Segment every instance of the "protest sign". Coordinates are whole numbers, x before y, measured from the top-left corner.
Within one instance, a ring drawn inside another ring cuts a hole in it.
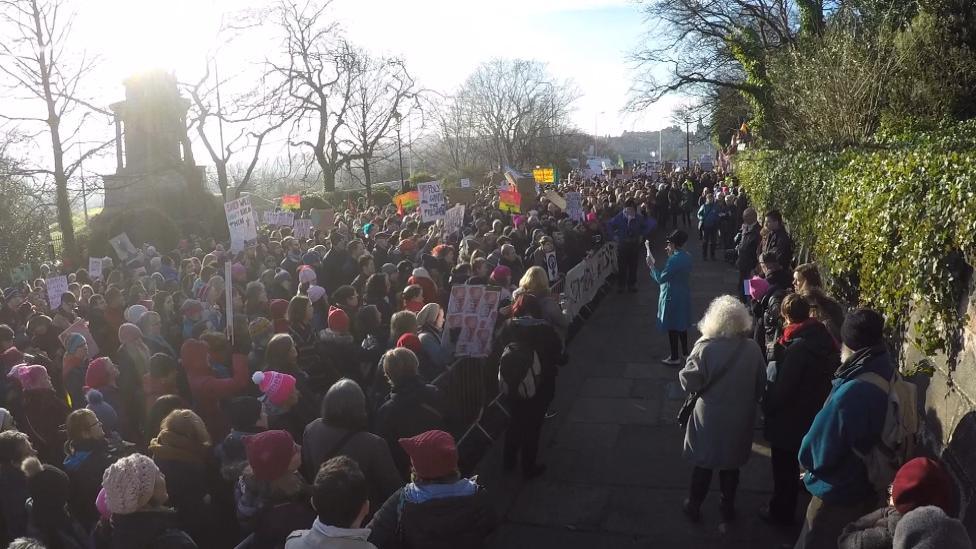
[[[451,235],[462,230],[465,211],[465,207],[463,204],[459,204],[446,211],[444,225],[444,235]]]
[[[410,211],[417,207],[419,203],[419,195],[418,191],[414,190],[397,195],[394,197],[393,202],[396,206],[399,214],[402,215],[409,211]]]
[[[541,184],[550,184],[554,183],[554,170],[551,168],[537,168],[533,170],[533,177],[535,182]]]
[[[89,262],[88,272],[89,276],[92,280],[100,280],[102,277],[103,267],[102,258],[90,257]]]
[[[432,222],[445,218],[446,203],[440,182],[434,181],[435,182],[419,183],[417,186],[419,194],[421,218],[422,222]]]
[[[293,223],[293,233],[296,238],[306,239],[310,237],[313,226],[313,221],[310,219],[296,219]]]
[[[22,282],[31,280],[33,277],[32,267],[28,264],[22,264],[10,270],[10,276],[13,284],[16,285]]]
[[[459,285],[452,287],[448,310],[446,325],[450,334],[456,334],[455,356],[486,357],[490,354],[493,333],[501,294],[499,290],[479,285]]]
[[[584,215],[582,203],[582,195],[578,192],[566,192],[565,199],[566,206],[565,211],[570,219],[576,221],[584,221]]]
[[[460,188],[469,188],[471,187],[471,183],[470,179],[466,178],[464,178],[460,180],[459,184]]]
[[[292,195],[286,195],[282,196],[282,209],[287,209],[294,210],[301,209],[301,196],[297,194]]]
[[[276,220],[276,211],[264,211],[262,215],[262,220],[264,225],[274,225]]]
[[[499,191],[499,209],[504,212],[511,213],[521,213],[521,197],[516,191]]]
[[[235,200],[225,203],[225,214],[231,238],[231,252],[236,253],[243,251],[246,247],[257,239],[257,229],[249,195]]]
[[[565,211],[566,209],[567,203],[565,199],[555,191],[550,189],[545,192],[543,196],[558,207],[561,210]]]
[[[58,308],[61,303],[61,298],[64,293],[68,292],[68,284],[67,277],[63,275],[46,279],[46,284],[49,307],[52,311]]]
[[[276,220],[276,225],[285,227],[283,226],[292,227],[294,222],[294,212],[288,211],[282,211],[277,213]]]
[[[506,178],[506,180],[500,181],[497,186],[497,190],[502,191],[509,191],[513,186],[512,182],[511,184]]]
[[[99,348],[89,329],[87,320],[79,317],[74,323],[67,328],[59,335],[59,339],[64,347],[69,336],[74,333],[79,333],[85,338],[88,348],[88,357],[94,357],[99,355]]]
[[[310,218],[315,229],[326,232],[330,231],[334,228],[335,214],[335,210],[330,208],[326,209],[316,209],[314,208],[310,210]]]
[[[123,265],[138,255],[138,251],[132,243],[127,234],[124,232],[110,239],[110,243],[117,255]]]
[[[606,244],[567,272],[564,279],[565,312],[570,316],[575,318],[583,307],[590,303],[611,273],[615,271],[617,263],[616,254],[616,244],[611,242]]]
[[[559,277],[559,272],[558,265],[555,251],[547,253],[545,258],[546,262],[546,269],[550,284],[554,284]]]

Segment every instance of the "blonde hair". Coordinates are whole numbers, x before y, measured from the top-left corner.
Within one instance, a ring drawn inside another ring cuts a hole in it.
[[[391,340],[394,344],[403,334],[410,333],[416,333],[419,327],[417,317],[413,312],[404,310],[393,314],[391,318],[391,322],[390,326],[391,332]]]
[[[547,293],[549,289],[549,283],[548,276],[545,270],[538,266],[533,266],[528,269],[519,281],[519,288],[526,292],[539,295],[543,295]]]
[[[97,415],[93,411],[83,408],[71,412],[67,417],[65,426],[69,443],[79,441],[84,439],[86,434],[90,431],[93,423],[98,421]]]
[[[728,295],[723,295],[713,300],[708,307],[698,325],[699,330],[704,338],[741,337],[747,334],[752,328],[752,319],[747,308],[735,297]]]
[[[411,350],[404,347],[399,347],[390,350],[385,353],[382,358],[382,366],[385,374],[393,386],[397,386],[403,382],[417,375],[419,364],[418,358]]]
[[[161,423],[161,431],[169,431],[181,434],[192,440],[196,441],[203,446],[209,446],[211,442],[210,436],[202,419],[194,412],[188,409],[177,409],[168,414]]]

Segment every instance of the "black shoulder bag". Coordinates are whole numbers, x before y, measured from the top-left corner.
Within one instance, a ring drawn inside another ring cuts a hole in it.
[[[700,390],[689,393],[679,411],[677,417],[677,422],[680,427],[685,429],[694,411],[697,402],[709,387],[716,383],[729,368],[729,363],[737,357],[741,351],[744,340],[740,340],[739,344],[729,358],[723,365],[724,367],[717,372]]]

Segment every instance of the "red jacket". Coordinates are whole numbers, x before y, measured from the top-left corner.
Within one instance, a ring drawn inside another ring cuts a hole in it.
[[[190,338],[184,342],[181,350],[182,364],[186,374],[194,405],[194,409],[206,425],[213,441],[221,441],[229,433],[230,427],[229,422],[221,408],[221,401],[244,393],[250,381],[246,355],[234,354],[232,358],[232,378],[220,379],[215,376],[208,360],[208,346],[205,342]]]

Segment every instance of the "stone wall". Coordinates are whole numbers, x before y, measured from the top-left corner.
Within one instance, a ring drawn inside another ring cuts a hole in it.
[[[923,451],[940,458],[946,463],[957,483],[961,517],[972,538],[976,540],[976,290],[969,297],[967,308],[971,320],[963,335],[963,348],[954,368],[950,368],[946,355],[925,357],[911,343],[906,343],[902,350],[902,364],[910,368],[924,360],[933,365],[935,371],[931,377],[917,375],[912,379],[919,385],[919,399],[924,415],[924,422],[922,435]]]

